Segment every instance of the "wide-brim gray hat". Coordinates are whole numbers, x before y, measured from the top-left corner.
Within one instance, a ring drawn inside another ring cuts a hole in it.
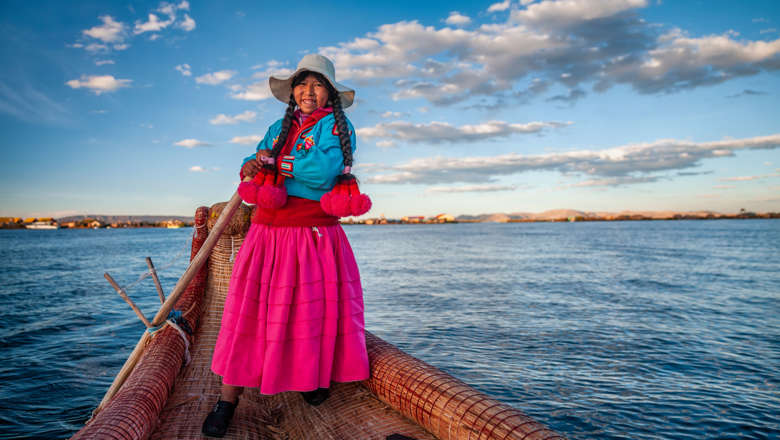
[[[333,63],[327,58],[318,54],[308,54],[299,62],[296,71],[287,77],[282,77],[270,76],[269,81],[269,85],[272,93],[277,99],[286,104],[288,103],[292,92],[292,83],[294,78],[300,73],[304,71],[309,71],[319,73],[324,76],[338,93],[342,104],[342,108],[346,108],[353,104],[355,94],[354,90],[335,81],[335,69]]]

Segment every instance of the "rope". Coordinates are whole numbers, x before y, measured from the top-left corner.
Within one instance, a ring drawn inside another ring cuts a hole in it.
[[[187,311],[183,313],[182,311],[174,309],[170,312],[167,319],[161,325],[148,328],[147,331],[153,336],[167,325],[172,327],[177,330],[185,345],[185,366],[189,364],[191,360],[191,355],[189,350],[190,344],[187,334],[193,334],[189,324],[184,318],[184,316],[194,309],[195,303],[194,302]]]
[[[171,326],[177,330],[181,337],[185,345],[185,366],[191,362],[190,345],[188,338],[183,329],[176,324],[177,323],[170,319],[165,321]]]
[[[155,268],[158,273],[167,269],[171,267],[186,253],[187,249],[191,247],[190,242],[185,242],[184,248],[174,256],[172,260],[165,265]],[[140,274],[138,278],[134,281],[126,285],[122,290],[126,293],[142,281],[153,275],[150,269],[148,269]],[[197,235],[197,230],[193,230],[193,238]]]
[[[233,235],[230,236],[231,240],[231,254],[229,260],[230,263],[233,263],[234,261],[235,254],[234,239]]]

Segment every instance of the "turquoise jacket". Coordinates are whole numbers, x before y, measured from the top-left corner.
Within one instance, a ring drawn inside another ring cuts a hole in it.
[[[332,113],[324,109],[317,109],[301,128],[297,119],[293,119],[288,136],[296,136],[295,142],[289,154],[280,156],[277,162],[280,173],[286,176],[285,183],[288,195],[319,201],[322,196],[333,188],[336,177],[342,173],[344,168],[343,157],[335,119]],[[270,126],[262,141],[258,145],[256,150],[271,150],[275,141],[281,132],[282,118]],[[356,148],[355,130],[351,122],[347,120],[353,154]],[[244,159],[242,165],[256,157],[252,155]]]

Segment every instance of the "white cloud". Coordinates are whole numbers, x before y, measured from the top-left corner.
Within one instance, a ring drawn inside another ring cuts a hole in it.
[[[193,166],[189,168],[189,171],[194,172],[204,172],[206,171],[203,167],[199,166]]]
[[[733,156],[736,151],[751,149],[780,149],[780,134],[768,136],[707,142],[695,142],[670,139],[647,143],[626,145],[599,151],[586,150],[536,155],[523,155],[514,153],[497,156],[477,157],[434,157],[414,159],[391,167],[388,173],[371,175],[366,181],[372,183],[419,183],[423,184],[482,183],[494,181],[497,177],[535,171],[556,171],[571,176],[587,176],[588,180],[581,182],[578,186],[603,186],[650,182],[664,178],[662,173],[692,168],[700,165],[703,159]]]
[[[510,1],[506,0],[504,1],[492,4],[487,10],[487,12],[493,12],[504,11],[510,8]]]
[[[717,36],[690,37],[680,30],[662,33],[660,25],[641,19],[638,11],[648,5],[647,0],[607,0],[598,2],[583,0],[548,0],[529,4],[526,8],[514,9],[505,23],[484,24],[472,30],[449,27],[425,26],[416,21],[403,21],[379,26],[377,30],[336,45],[318,48],[319,52],[331,58],[337,67],[337,77],[361,82],[390,80],[397,89],[392,95],[394,99],[423,99],[437,105],[450,105],[470,99],[480,99],[482,107],[488,108],[523,102],[552,90],[557,90],[551,100],[571,103],[585,96],[589,88],[599,93],[617,84],[627,84],[641,93],[665,93],[715,84],[739,77],[780,70],[780,41],[753,41],[741,39],[733,31]],[[568,89],[562,94],[555,85]]]
[[[462,142],[469,142],[501,137],[507,137],[513,134],[521,134],[538,133],[545,129],[564,127],[571,124],[570,122],[532,122],[524,124],[510,123],[503,121],[488,121],[480,124],[455,126],[445,122],[433,122],[425,124],[418,124],[402,121],[395,121],[387,123],[380,123],[373,127],[358,128],[357,135],[366,138],[381,138],[414,143],[424,143],[435,144],[449,142],[453,143]]]
[[[659,176],[621,176],[619,177],[612,177],[596,179],[590,179],[570,185],[565,186],[567,187],[611,187],[635,184],[648,183],[659,181]]]
[[[86,30],[83,30],[82,33],[87,36],[104,42],[105,43],[118,43],[123,41],[125,37],[125,26],[123,23],[115,21],[111,16],[106,15],[98,17],[104,24],[100,26],[96,26]]]
[[[190,76],[192,75],[191,70],[191,68],[189,64],[182,64],[175,66],[175,69],[180,72],[183,76]]]
[[[727,182],[739,182],[748,181],[761,180],[773,177],[776,177],[780,176],[780,172],[777,172],[772,174],[759,175],[747,176],[739,176],[733,177],[721,178],[720,181]]]
[[[90,52],[95,52],[108,51],[109,47],[107,45],[98,43],[91,43],[85,46],[84,45],[84,49]]]
[[[217,85],[228,80],[234,76],[237,72],[230,70],[223,70],[211,73],[210,73],[197,77],[196,80],[197,83],[213,85]]]
[[[232,98],[241,100],[256,101],[267,99],[272,97],[272,95],[267,81],[263,82],[259,82],[251,84],[245,87],[237,86],[231,96]]]
[[[146,22],[136,21],[134,32],[135,35],[147,32],[158,32],[170,26],[176,22],[179,10],[189,10],[189,2],[183,1],[177,4],[162,2],[155,12],[158,12],[167,16],[166,20],[160,20],[157,14],[153,13],[148,13],[148,18]],[[185,12],[182,17],[176,24],[177,27],[186,31],[191,31],[195,29],[196,25],[195,21]]]
[[[70,47],[81,48],[91,52],[107,52],[111,50],[124,50],[131,46],[124,41],[129,37],[149,32],[161,32],[175,23],[177,27],[186,31],[192,31],[195,27],[195,22],[186,12],[177,23],[178,10],[189,10],[189,2],[183,1],[177,5],[162,2],[158,8],[152,12],[148,13],[146,21],[137,20],[129,36],[128,26],[108,15],[98,17],[104,24],[81,31],[83,36],[100,41],[87,44],[77,43],[70,45]],[[150,36],[149,40],[153,41],[158,39],[163,35],[156,33]],[[164,14],[167,18],[161,19],[159,14]]]
[[[197,147],[206,146],[212,146],[209,143],[197,140],[197,139],[190,138],[188,139],[184,139],[173,144],[177,146],[181,146],[190,149]]]
[[[85,88],[89,89],[97,95],[108,92],[112,92],[124,87],[129,87],[132,80],[126,79],[117,79],[110,75],[104,75],[100,76],[92,75],[82,75],[80,79],[69,80],[65,84],[74,89]]]
[[[403,115],[402,114],[401,112],[397,112],[387,111],[379,115],[383,118],[399,118]]]
[[[248,136],[241,136],[233,137],[230,141],[230,143],[249,145],[255,145],[259,143],[263,138],[262,136],[258,135],[250,135]]]
[[[184,18],[178,25],[180,28],[186,31],[191,31],[195,29],[196,25],[195,21],[187,14],[184,14]]]
[[[396,142],[391,140],[381,140],[383,141],[378,141],[376,142],[376,146],[380,148],[388,148],[396,146]]]
[[[234,116],[229,116],[224,114],[220,114],[215,117],[209,121],[213,125],[231,125],[236,124],[240,122],[250,122],[254,121],[257,115],[254,111],[246,111],[242,113]]]
[[[116,63],[112,60],[96,60],[95,63],[98,66],[106,65],[108,64],[112,65]]]
[[[548,0],[533,4],[524,9],[513,10],[511,14],[513,20],[524,23],[551,28],[567,27],[577,23],[614,16],[623,12],[647,6],[647,0],[609,0],[603,1],[581,0]]]
[[[467,16],[465,16],[456,11],[452,11],[448,17],[445,21],[446,24],[451,25],[458,26],[462,26],[467,24],[471,22],[471,19]]]
[[[482,185],[448,186],[436,186],[428,188],[425,192],[434,193],[452,193],[475,192],[485,192],[512,191],[518,188],[516,185],[504,185],[484,184]]]
[[[173,24],[174,18],[170,17],[166,20],[161,21],[156,14],[150,13],[146,22],[136,21],[134,30],[134,34],[136,35],[147,32],[156,32],[164,29]]]
[[[690,38],[680,31],[673,31],[659,38],[663,43],[648,52],[644,62],[634,64],[615,75],[615,81],[629,83],[641,92],[650,93],[695,87],[700,85],[715,84],[737,77],[755,74],[762,70],[780,70],[780,39],[772,41],[737,41],[733,39],[733,34],[728,32],[722,35],[714,35],[697,38]]]

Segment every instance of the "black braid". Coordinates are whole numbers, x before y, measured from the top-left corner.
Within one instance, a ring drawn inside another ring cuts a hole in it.
[[[281,130],[276,142],[273,147],[272,152],[272,157],[276,159],[280,154],[286,142],[292,122],[293,116],[296,106],[292,93],[282,123]]]
[[[337,124],[343,157],[345,167],[351,167],[353,162],[350,134],[348,125],[343,111],[340,97],[338,93],[334,93],[335,97],[332,99],[332,103],[334,111],[334,117]]]

